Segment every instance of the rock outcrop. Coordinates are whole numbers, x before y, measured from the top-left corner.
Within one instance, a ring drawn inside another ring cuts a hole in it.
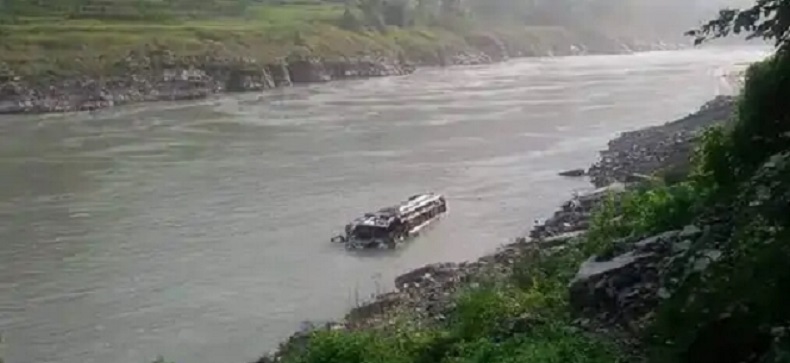
[[[333,80],[404,75],[416,70],[412,65],[385,58],[362,57],[357,59],[327,60],[313,58],[270,64],[261,64],[252,58],[230,59],[215,57],[189,58],[179,59],[168,51],[144,53],[132,53],[116,66],[121,70],[115,76],[97,77],[82,76],[74,78],[30,81],[8,71],[0,79],[0,114],[62,112],[91,110],[136,102],[202,99],[222,92],[248,92],[259,91],[301,83],[327,82]]]
[[[541,42],[524,41],[523,34],[511,35],[507,41],[492,34],[469,35],[463,43],[448,45],[437,44],[434,52],[386,57],[380,56],[341,57],[329,59],[299,55],[283,61],[263,62],[250,58],[225,56],[214,53],[195,56],[179,57],[172,51],[151,46],[141,50],[130,51],[126,56],[102,70],[87,70],[79,76],[46,76],[24,77],[14,73],[10,66],[0,63],[0,114],[63,112],[90,110],[137,102],[202,99],[219,93],[232,92],[254,92],[301,83],[327,82],[334,80],[402,75],[413,73],[416,65],[426,66],[475,65],[504,61],[514,57],[579,55],[586,54],[631,52],[627,46],[619,46],[623,41],[600,35],[596,37],[575,36],[567,32],[556,32]],[[586,47],[585,42],[598,45]]]
[[[654,308],[658,300],[659,278],[659,264],[667,255],[679,232],[673,231],[640,241],[632,245],[624,252],[609,257],[593,256],[581,265],[574,280],[570,284],[570,302],[572,307],[581,314],[594,317],[598,321],[624,324],[635,321]]]

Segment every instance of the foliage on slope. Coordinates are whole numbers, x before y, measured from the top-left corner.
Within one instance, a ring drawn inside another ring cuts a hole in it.
[[[567,285],[586,256],[612,254],[624,242],[691,225],[701,226],[701,236],[690,241],[689,252],[670,262],[660,304],[651,315],[650,324],[639,334],[649,360],[658,363],[737,362],[790,362],[790,269],[786,268],[790,257],[790,110],[785,106],[790,94],[790,57],[780,48],[774,56],[749,68],[735,122],[710,130],[702,139],[693,163],[695,169],[687,179],[675,183],[647,185],[606,202],[595,214],[589,232],[583,240],[553,252],[533,254],[516,268],[511,280],[476,288],[458,298],[457,307],[447,323],[429,327],[405,328],[396,333],[381,331],[317,333],[305,352],[288,358],[293,362],[590,362],[628,360],[619,349],[601,340],[601,336],[575,327],[568,305]],[[511,329],[520,322],[528,329]]]
[[[580,363],[617,362],[619,354],[615,346],[599,337],[585,332],[572,326],[566,305],[565,286],[570,266],[577,262],[580,255],[572,249],[551,254],[536,253],[525,259],[516,273],[508,281],[497,281],[485,286],[471,287],[457,296],[455,307],[445,322],[425,325],[406,318],[394,329],[351,331],[321,331],[314,334],[305,348],[284,358],[285,363],[322,363],[381,362],[385,363],[484,362],[576,362]]]
[[[390,1],[376,0],[343,1],[185,0],[0,0],[0,82],[17,77],[62,77],[106,75],[118,71],[117,66],[133,52],[144,53],[154,50],[167,50],[180,59],[204,57],[237,59],[245,57],[266,65],[293,55],[306,55],[322,58],[335,58],[370,56],[403,59],[420,64],[443,65],[443,55],[450,56],[467,52],[499,53],[501,46],[512,55],[541,55],[569,51],[571,46],[586,43],[598,51],[620,51],[618,42],[589,29],[574,31],[563,22],[504,21],[493,26],[481,23],[473,2],[467,7],[454,0]]]
[[[739,103],[737,118],[731,125],[710,130],[703,139],[694,162],[696,169],[687,180],[670,186],[653,186],[631,193],[605,205],[596,217],[587,241],[599,250],[612,249],[617,241],[693,225],[700,226],[705,231],[701,237],[690,242],[690,253],[674,261],[663,286],[665,298],[659,306],[645,340],[654,362],[790,362],[790,308],[790,270],[786,267],[790,258],[790,111],[785,107],[790,91],[790,57],[781,50],[774,57],[750,67]]]

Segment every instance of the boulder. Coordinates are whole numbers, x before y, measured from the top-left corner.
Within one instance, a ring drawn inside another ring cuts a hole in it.
[[[559,173],[560,176],[571,177],[581,177],[585,175],[586,171],[583,169],[574,169],[565,171]]]
[[[673,253],[673,245],[678,242],[681,231],[668,231],[628,245],[612,256],[594,256],[583,263],[569,286],[570,294],[570,303],[575,312],[584,316],[594,317],[599,321],[633,327],[656,307],[662,295],[667,295],[666,291],[661,292],[663,272]]]
[[[264,67],[266,71],[270,76],[276,87],[280,87],[291,86],[292,84],[288,68],[285,63],[268,64]]]

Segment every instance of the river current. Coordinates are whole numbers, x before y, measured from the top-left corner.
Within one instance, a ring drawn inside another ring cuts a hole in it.
[[[224,96],[198,102],[141,104],[96,112],[61,115],[0,117],[0,331],[4,348],[0,353],[8,363],[145,363],[161,355],[173,361],[194,363],[245,362],[253,360],[298,329],[301,321],[335,319],[374,292],[388,290],[394,276],[428,263],[474,259],[529,231],[535,219],[547,216],[573,190],[589,187],[587,181],[558,177],[560,170],[589,166],[609,139],[619,132],[666,122],[686,115],[716,95],[734,91],[724,75],[768,54],[766,49],[750,47],[642,53],[631,55],[520,59],[493,65],[420,70],[407,76],[292,87],[262,93]],[[395,252],[370,254],[350,253],[328,242],[352,218],[426,190],[446,194],[450,213],[421,238]]]

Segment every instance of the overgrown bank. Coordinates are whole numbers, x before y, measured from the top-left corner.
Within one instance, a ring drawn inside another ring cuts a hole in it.
[[[353,311],[343,321],[293,336],[274,357],[262,358],[261,362],[615,362],[790,362],[790,296],[790,271],[786,267],[790,252],[790,117],[784,103],[790,90],[790,57],[781,52],[749,69],[741,96],[715,100],[696,114],[673,123],[628,134],[611,143],[602,160],[589,171],[598,183],[616,182],[591,194],[576,196],[533,234],[473,263],[431,265],[396,279],[397,290]]]
[[[559,26],[521,26],[481,27],[460,23],[455,17],[404,26],[393,26],[382,23],[374,26],[362,15],[331,3],[287,5],[264,5],[248,8],[243,16],[203,18],[94,19],[63,15],[20,17],[0,25],[0,113],[30,113],[87,110],[140,101],[196,99],[223,92],[256,91],[299,83],[322,82],[338,79],[400,75],[412,72],[415,67],[498,62],[511,57],[623,52],[650,48],[654,44],[641,44],[633,40],[608,36],[591,31],[575,31]]]

